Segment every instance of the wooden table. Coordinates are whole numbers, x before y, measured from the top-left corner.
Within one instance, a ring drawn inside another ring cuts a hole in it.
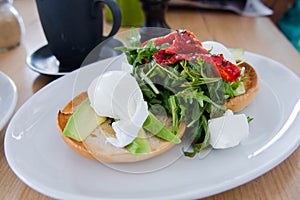
[[[223,43],[229,47],[237,47],[269,57],[280,62],[292,70],[300,76],[300,58],[299,54],[282,34],[267,17],[252,18],[239,16],[232,13],[212,11],[213,12],[194,10],[169,10],[167,14],[167,21],[173,29],[181,28],[185,28],[190,30],[198,36],[200,40],[215,40]],[[17,85],[19,97],[16,110],[36,92],[41,88],[53,80],[53,78],[40,75],[30,70],[26,65],[25,60],[26,56],[46,43],[39,20],[34,0],[18,0],[13,3],[23,18],[25,25],[26,31],[23,37],[21,46],[10,51],[0,54],[0,70],[10,76]],[[298,199],[300,196],[300,149],[298,148],[292,155],[278,166],[262,176],[246,184],[228,191],[206,198],[209,199]],[[0,132],[1,138],[0,142],[1,146],[0,153],[0,199],[47,199],[49,198],[33,190],[20,181],[9,168],[4,155],[3,144],[5,129]],[[110,26],[106,24],[105,29],[108,30]],[[122,27],[121,31],[127,29]]]

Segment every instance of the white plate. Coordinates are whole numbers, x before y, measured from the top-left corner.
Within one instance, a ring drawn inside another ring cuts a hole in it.
[[[0,129],[1,131],[12,115],[16,106],[18,97],[17,93],[17,89],[14,82],[10,79],[7,75],[0,71]]]
[[[91,66],[80,69],[81,73],[73,72],[53,82],[38,92],[19,109],[9,124],[5,138],[5,153],[10,167],[21,180],[34,189],[46,195],[59,199],[174,199],[200,198],[218,193],[243,184],[261,175],[277,165],[285,159],[299,146],[300,136],[299,132],[300,128],[299,106],[300,92],[300,82],[299,77],[279,63],[264,57],[251,53],[246,53],[245,57],[257,70],[260,80],[261,89],[253,103],[247,108],[243,112],[255,119],[250,125],[250,135],[248,139],[237,147],[225,150],[214,150],[205,158],[201,160],[197,158],[193,159],[182,157],[173,163],[147,173],[135,173],[121,172],[135,169],[140,172],[149,170],[148,166],[156,166],[162,161],[168,158],[170,152],[144,162],[110,166],[83,158],[75,153],[66,146],[60,137],[56,125],[56,116],[58,111],[75,95],[86,89],[93,78],[101,71],[100,67]],[[102,61],[103,68],[113,60]]]

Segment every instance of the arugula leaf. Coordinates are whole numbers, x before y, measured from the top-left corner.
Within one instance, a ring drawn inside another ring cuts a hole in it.
[[[252,122],[254,118],[248,116],[247,119],[248,123]]]
[[[221,116],[224,112],[224,104],[227,98],[237,95],[242,91],[242,81],[240,78],[237,83],[229,83],[218,77],[213,71],[213,66],[205,62],[200,58],[195,62],[185,60],[179,61],[174,64],[167,66],[162,66],[155,62],[153,55],[161,49],[169,45],[166,44],[157,47],[153,41],[149,40],[143,47],[137,42],[140,38],[137,31],[133,31],[129,39],[131,46],[117,48],[124,52],[127,57],[128,62],[133,66],[133,70],[132,74],[138,82],[142,91],[145,100],[150,105],[160,104],[172,118],[172,125],[173,133],[177,133],[179,124],[183,121],[187,124],[187,127],[192,134],[192,142],[193,152],[184,152],[185,155],[192,157],[198,153],[208,145],[209,134],[208,127],[208,119]]]
[[[134,47],[140,47],[141,45],[141,36],[138,31],[137,29],[133,28],[131,28],[131,33],[130,37],[126,38],[126,40],[129,44],[129,46]]]

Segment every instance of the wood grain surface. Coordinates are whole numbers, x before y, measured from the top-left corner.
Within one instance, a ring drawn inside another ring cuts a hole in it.
[[[227,47],[240,48],[269,57],[281,63],[300,76],[300,55],[293,47],[272,22],[269,18],[265,17],[252,18],[240,16],[229,12],[211,11],[207,11],[192,9],[169,9],[167,13],[167,23],[174,29],[188,29],[196,34],[200,40],[215,40],[224,43]],[[22,44],[18,47],[8,52],[0,53],[0,70],[10,76],[17,85],[19,98],[16,110],[37,91],[55,79],[53,78],[44,76],[32,71],[27,67],[25,62],[26,56],[47,43],[41,27],[34,0],[17,0],[13,3],[23,18],[25,26],[25,32],[22,39]],[[279,165],[265,174],[245,184],[225,192],[206,198],[208,200],[224,200],[257,199],[259,200],[270,199],[274,200],[285,199],[295,200],[300,198],[300,151],[299,147],[295,152]],[[29,199],[33,200],[37,199],[41,200],[52,199],[33,190],[26,185],[12,172],[7,163],[4,153],[3,140],[6,128],[0,132],[0,199]],[[105,30],[109,31],[110,25],[105,23]],[[128,30],[128,27],[122,27],[120,31]]]

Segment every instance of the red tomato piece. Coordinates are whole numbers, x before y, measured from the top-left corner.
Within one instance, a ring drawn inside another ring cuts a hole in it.
[[[160,46],[166,43],[170,44],[168,48],[161,49],[153,56],[156,62],[161,65],[169,65],[174,64],[178,61],[183,60],[193,61],[196,62],[200,57],[203,61],[212,65],[215,73],[225,80],[229,82],[237,82],[237,78],[241,76],[241,72],[239,68],[234,64],[224,59],[223,54],[215,55],[210,54],[206,49],[204,49],[201,43],[194,34],[186,30],[177,30],[163,37],[160,37],[153,40],[156,46]],[[145,42],[143,46],[147,43]]]

